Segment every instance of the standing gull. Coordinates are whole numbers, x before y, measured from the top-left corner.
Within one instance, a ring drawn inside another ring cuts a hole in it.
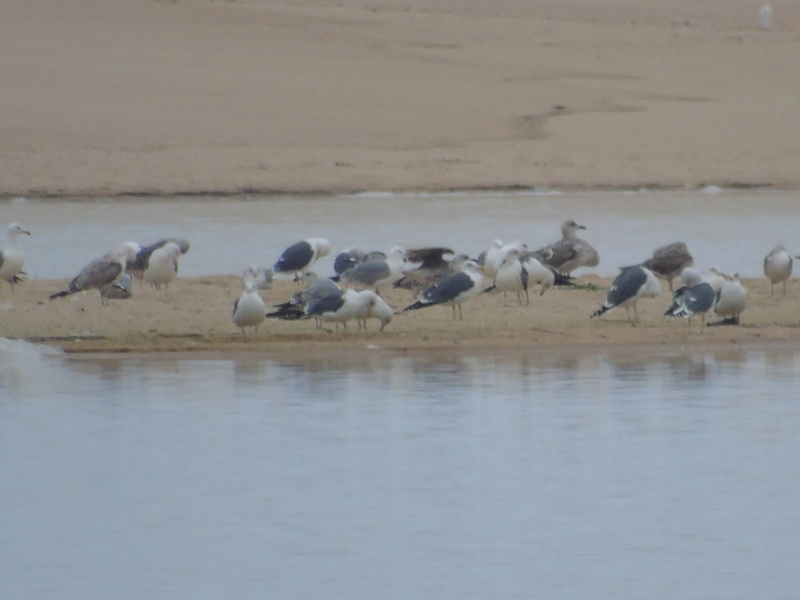
[[[657,297],[661,290],[658,280],[652,271],[642,266],[625,267],[612,283],[607,293],[607,298],[601,307],[592,314],[590,318],[598,317],[615,307],[622,306],[626,309],[627,319],[631,322],[630,311],[632,306],[634,314],[634,322],[638,321],[637,304],[638,300],[643,297]]]
[[[656,248],[651,255],[653,256],[639,265],[650,270],[655,274],[668,282],[669,290],[673,292],[673,279],[681,274],[684,269],[693,266],[694,262],[693,256],[689,251],[687,245],[683,242],[676,242]]]
[[[554,243],[544,247],[531,254],[545,265],[553,268],[560,273],[568,275],[577,268],[584,267],[593,267],[599,265],[599,254],[590,244],[577,236],[576,231],[585,230],[585,226],[577,224],[574,220],[566,220],[561,227],[562,239]]]
[[[529,304],[529,297],[528,293],[529,277],[528,271],[521,261],[521,253],[518,248],[514,247],[508,250],[504,259],[496,270],[492,286],[485,289],[484,292],[489,292],[502,291],[504,295],[504,299],[507,303],[506,293],[510,291],[516,293],[519,304],[522,304],[521,295],[524,293],[526,300],[526,304]]]
[[[347,321],[354,319],[362,323],[369,317],[369,301],[370,295],[375,293],[368,290],[358,291],[349,289],[340,294],[327,295],[308,304],[305,309],[305,315],[318,317],[321,321],[334,322],[338,331],[339,322],[343,325],[345,331],[347,331]]]
[[[341,274],[341,281],[358,284],[379,294],[380,288],[392,285],[402,277],[406,252],[402,247],[393,247],[388,253],[386,259],[374,259],[360,264]]]
[[[327,278],[322,278],[317,275],[307,273],[305,279],[309,282],[309,286],[304,290],[295,293],[290,300],[281,304],[275,305],[276,310],[267,314],[267,318],[278,318],[284,320],[288,320],[299,319],[305,315],[305,309],[308,304],[323,297],[336,295],[340,296],[345,292],[335,282]],[[319,327],[318,319],[317,323]]]
[[[242,330],[242,335],[245,336],[245,327],[254,327],[257,334],[257,327],[266,319],[266,309],[264,301],[259,294],[257,284],[253,281],[247,281],[241,295],[233,304],[232,320],[234,324]]]
[[[316,261],[330,253],[331,246],[328,240],[324,238],[310,238],[293,244],[285,249],[275,264],[273,269],[276,274],[293,274],[297,276],[304,271],[312,266]]]
[[[713,308],[716,298],[715,291],[700,272],[692,268],[687,268],[680,274],[684,285],[674,292],[672,303],[664,314],[667,316],[688,318],[689,328],[691,332],[691,320],[694,315],[701,315],[701,332],[705,322],[705,315]]]
[[[447,276],[423,292],[419,301],[405,308],[403,311],[414,310],[437,305],[451,305],[453,313],[455,319],[457,305],[460,318],[463,320],[461,304],[481,292],[481,286],[483,279],[478,262],[471,260],[466,260],[463,265],[460,272]]]
[[[127,266],[127,271],[137,278],[142,279],[144,273],[148,268],[151,255],[157,250],[164,247],[167,243],[174,243],[180,248],[180,254],[185,254],[190,250],[190,245],[188,241],[182,238],[172,238],[166,238],[144,247],[139,248],[134,259]]]
[[[787,250],[781,245],[776,245],[765,258],[763,268],[764,273],[771,283],[771,294],[774,294],[774,285],[777,283],[782,283],[784,296],[786,292],[786,284],[792,273],[793,263],[793,259]]]
[[[431,247],[407,250],[406,261],[410,263],[420,263],[413,268],[406,270],[401,278],[394,283],[394,287],[412,290],[417,294],[445,276],[450,274],[460,267],[468,257],[462,254],[453,256],[449,261],[444,255],[455,255],[454,251],[445,247]]]
[[[739,274],[735,273],[730,279],[725,281],[717,291],[713,311],[723,319],[709,325],[740,325],[740,314],[747,308],[747,293],[740,280]]]
[[[163,246],[153,251],[149,258],[148,264],[143,276],[143,281],[152,285],[158,291],[163,284],[167,290],[169,283],[177,278],[178,268],[178,258],[181,253],[180,247],[175,242],[168,242]]]
[[[529,290],[532,286],[537,284],[541,286],[540,296],[544,294],[547,289],[557,284],[556,282],[559,276],[552,268],[544,265],[536,258],[530,255],[527,255],[522,257],[522,264],[528,274],[528,284]],[[574,285],[562,275],[561,277],[562,281],[559,285]]]
[[[96,289],[101,290],[109,286],[113,286],[125,273],[127,263],[135,259],[138,245],[132,242],[126,242],[117,247],[114,251],[90,262],[79,273],[69,284],[66,289],[48,296],[50,300],[66,296],[90,289]],[[101,305],[108,306],[108,299],[101,294]]]
[[[19,276],[23,274],[22,270],[25,260],[25,256],[19,238],[20,235],[26,235],[31,236],[32,234],[17,223],[12,223],[7,227],[6,234],[6,242],[4,246],[0,251],[0,280],[4,280],[10,283],[12,292],[13,293],[15,283],[22,281]]]

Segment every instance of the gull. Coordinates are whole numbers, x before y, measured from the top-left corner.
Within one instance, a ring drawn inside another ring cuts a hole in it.
[[[313,273],[306,273],[304,279],[310,283],[306,289],[295,293],[290,300],[281,304],[275,305],[276,310],[267,314],[267,318],[278,318],[284,320],[290,320],[302,318],[305,314],[305,309],[308,304],[323,297],[337,295],[341,296],[344,292],[335,282],[327,278],[322,278]],[[319,326],[319,321],[317,318],[317,325]]]
[[[369,316],[369,306],[370,298],[378,295],[370,290],[357,291],[349,289],[340,294],[327,295],[311,302],[305,307],[305,315],[317,317],[322,321],[336,323],[337,332],[339,323],[343,325],[345,331],[347,331],[347,321],[355,319],[360,322],[359,329]]]
[[[255,283],[257,288],[261,290],[271,289],[273,285],[273,271],[269,268],[261,268],[254,265],[249,267],[243,272],[241,277],[242,283],[243,290],[249,280]]]
[[[0,251],[0,280],[4,280],[10,283],[12,292],[13,293],[15,283],[22,281],[20,277],[23,273],[22,269],[25,261],[25,256],[19,238],[20,235],[32,235],[30,231],[26,230],[18,223],[12,223],[7,227],[6,234],[6,242],[4,246]]]
[[[739,274],[735,273],[730,280],[725,281],[716,293],[715,301],[713,309],[715,313],[723,319],[709,325],[740,325],[740,314],[747,308],[747,293],[740,280]]]
[[[784,296],[786,292],[786,284],[792,273],[793,263],[793,258],[785,248],[781,245],[776,245],[765,258],[763,268],[764,273],[771,283],[771,294],[774,294],[774,285],[777,283],[782,283]]]
[[[394,284],[403,276],[403,270],[406,252],[403,248],[395,246],[389,251],[386,258],[373,259],[360,264],[349,270],[342,273],[340,277],[341,281],[358,284],[379,294],[380,288]]]
[[[673,302],[663,315],[667,316],[688,318],[689,322],[689,328],[691,332],[691,320],[694,315],[701,315],[701,332],[705,322],[705,316],[714,306],[716,294],[711,286],[700,272],[692,268],[687,268],[680,274],[684,285],[673,293]]]
[[[478,263],[484,268],[484,277],[494,277],[496,268],[502,261],[501,250],[505,245],[501,239],[495,239],[489,249],[481,253],[478,257]]]
[[[125,242],[119,246],[112,252],[92,261],[83,268],[75,278],[71,281],[66,289],[48,296],[50,300],[66,296],[90,289],[102,290],[109,286],[113,286],[125,273],[127,263],[134,260],[139,246],[132,242]],[[108,306],[108,299],[101,294],[101,305]]]
[[[185,254],[190,250],[190,245],[188,241],[182,238],[171,238],[166,238],[144,247],[139,246],[139,248],[134,259],[127,264],[127,271],[139,279],[142,279],[144,273],[148,268],[151,255],[157,250],[164,247],[167,243],[175,243],[180,249],[180,254]]]
[[[420,263],[416,267],[406,270],[401,278],[394,283],[394,287],[413,290],[416,295],[444,277],[460,269],[462,263],[470,257],[464,254],[456,254],[450,248],[440,247],[431,247],[408,250],[406,258],[407,263]],[[444,255],[453,255],[452,259],[446,259]]]
[[[673,279],[681,274],[684,269],[693,266],[694,259],[687,246],[684,242],[679,241],[656,248],[653,252],[651,257],[640,264],[668,282],[669,290],[673,292]]]
[[[568,275],[577,268],[584,267],[593,267],[599,265],[599,254],[589,243],[576,236],[576,231],[585,230],[585,226],[577,224],[574,220],[566,220],[561,227],[562,239],[554,243],[544,247],[531,254],[545,265],[554,268],[557,272]]]
[[[102,288],[100,288],[100,297],[106,299],[129,299],[133,294],[133,277],[127,272],[116,281],[110,285]]]
[[[538,259],[531,255],[522,256],[522,264],[528,275],[528,288],[537,284],[541,286],[540,296],[544,294],[546,290],[555,285],[559,275],[553,269],[542,264]],[[575,285],[565,279],[563,275],[559,277],[563,280],[559,285]]]
[[[460,317],[463,321],[462,304],[471,298],[480,293],[483,276],[480,271],[480,267],[476,261],[467,259],[462,266],[460,272],[447,276],[423,292],[419,300],[413,304],[405,308],[404,311],[414,310],[437,305],[451,305],[453,313],[455,319],[457,305]]]
[[[316,261],[330,253],[331,246],[328,240],[324,238],[310,238],[295,243],[285,249],[275,264],[273,269],[276,274],[290,273],[296,276],[312,266]]]
[[[161,289],[161,284],[167,289],[169,283],[177,278],[178,268],[178,258],[181,253],[181,249],[178,244],[168,241],[165,245],[154,250],[150,255],[147,266],[143,274],[143,281],[150,284],[157,290]]]
[[[486,288],[483,293],[502,291],[506,300],[506,296],[507,292],[516,292],[518,303],[522,304],[521,297],[523,292],[526,298],[526,304],[529,304],[528,286],[529,284],[529,275],[527,270],[521,261],[521,253],[518,248],[513,247],[508,250],[503,261],[496,270],[493,283],[490,287]]]
[[[590,318],[599,317],[611,309],[621,306],[626,309],[627,319],[631,322],[630,308],[633,308],[634,316],[633,322],[638,321],[637,304],[638,300],[643,297],[655,297],[659,295],[661,290],[658,280],[652,271],[642,266],[623,267],[620,274],[615,278],[610,287],[605,301],[598,310],[591,314]]]
[[[246,281],[242,295],[233,303],[232,322],[242,330],[242,335],[245,336],[245,327],[254,327],[257,334],[257,327],[266,319],[266,310],[264,301],[259,294],[257,284],[253,281]]]

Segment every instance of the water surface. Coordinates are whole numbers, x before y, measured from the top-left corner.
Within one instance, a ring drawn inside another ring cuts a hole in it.
[[[795,348],[666,349],[648,353],[466,353],[410,355],[379,352],[285,360],[249,354],[230,358],[175,356],[63,356],[20,342],[0,341],[0,596],[4,598],[428,598],[432,599],[497,598],[699,598],[710,599],[795,598],[800,596],[800,512],[800,413],[797,396],[800,355]]]
[[[705,191],[677,192],[610,192],[558,193],[534,191],[419,195],[387,194],[323,197],[265,197],[261,196],[56,200],[17,200],[0,203],[0,224],[18,221],[34,232],[34,238],[24,240],[28,259],[25,270],[34,278],[65,279],[74,276],[87,262],[129,239],[144,244],[169,236],[186,237],[193,247],[181,261],[181,275],[240,274],[248,265],[272,266],[287,245],[308,237],[327,237],[334,251],[317,266],[321,274],[333,274],[333,255],[348,247],[387,251],[393,244],[408,247],[442,245],[476,256],[498,238],[508,242],[521,239],[535,249],[560,238],[560,223],[571,217],[589,228],[581,235],[598,249],[602,261],[592,272],[606,276],[616,275],[618,267],[643,261],[657,246],[679,240],[687,242],[701,271],[713,266],[748,277],[762,276],[763,257],[779,242],[790,248],[797,241],[796,224],[800,218],[800,205],[794,193],[775,191],[721,191],[714,188]]]

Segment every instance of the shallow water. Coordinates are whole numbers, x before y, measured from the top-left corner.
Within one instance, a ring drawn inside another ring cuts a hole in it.
[[[794,348],[667,349],[651,352],[406,355],[380,352],[285,360],[249,354],[230,358],[175,356],[64,356],[20,342],[0,342],[0,598],[99,598],[453,598],[673,598],[736,599],[800,597],[800,512],[800,407],[796,391],[800,372],[800,352]]]
[[[795,253],[800,206],[796,193],[773,191],[724,191],[714,190],[685,192],[547,193],[529,191],[488,193],[415,195],[375,194],[318,198],[279,197],[47,200],[14,200],[0,203],[0,225],[17,221],[33,231],[34,238],[24,240],[27,257],[26,271],[34,278],[70,279],[89,261],[128,239],[146,244],[168,236],[186,237],[192,244],[191,252],[181,259],[181,275],[239,274],[249,265],[272,266],[286,246],[307,237],[328,237],[334,250],[316,268],[323,275],[333,274],[333,255],[350,246],[387,251],[393,244],[408,247],[443,245],[474,256],[489,247],[495,238],[526,241],[534,249],[559,239],[560,223],[571,217],[589,228],[581,235],[598,249],[602,262],[593,272],[605,276],[616,275],[618,267],[642,261],[659,245],[683,239],[689,246],[701,271],[713,266],[748,277],[762,276],[763,257],[779,242]]]

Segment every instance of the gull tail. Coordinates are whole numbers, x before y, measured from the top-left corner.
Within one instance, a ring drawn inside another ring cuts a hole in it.
[[[602,315],[613,307],[605,304],[603,304],[600,308],[590,315],[590,319],[593,318],[598,317]]]
[[[277,310],[265,315],[268,318],[276,318],[284,320],[294,320],[302,318],[305,316],[304,307],[290,302],[287,302],[276,306]]]
[[[69,296],[71,292],[68,290],[62,290],[62,291],[52,294],[49,296],[49,300],[52,300],[56,298],[64,297]]]
[[[484,289],[481,293],[482,294],[490,293],[496,290],[496,285],[492,285]]]
[[[555,270],[552,270],[555,278],[553,285],[558,286],[573,286],[577,285],[572,281],[572,276],[562,274]]]

